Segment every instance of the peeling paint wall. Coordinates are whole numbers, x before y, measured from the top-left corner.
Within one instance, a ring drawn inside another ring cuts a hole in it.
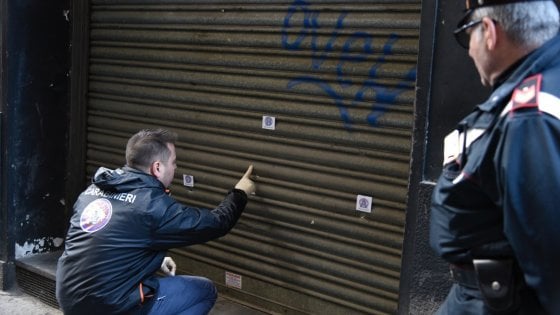
[[[26,242],[22,244],[15,244],[15,259],[23,258],[24,257],[42,253],[47,252],[53,251],[53,249],[61,249],[64,239],[61,237],[46,237],[44,238],[36,239]]]
[[[3,170],[5,174],[3,186],[3,211],[7,219],[4,225],[8,236],[7,255],[8,260],[38,253],[52,251],[61,247],[67,224],[66,215],[65,190],[69,113],[70,33],[71,21],[69,0],[41,1],[37,0],[8,1],[2,15],[5,31],[2,45],[4,57],[3,61],[2,104],[3,119],[2,138],[5,148],[3,154]]]

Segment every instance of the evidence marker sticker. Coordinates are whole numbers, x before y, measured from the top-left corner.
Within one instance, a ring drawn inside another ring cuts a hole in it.
[[[372,211],[372,207],[373,199],[371,196],[357,195],[356,202],[356,210],[359,211],[369,213],[373,212]]]

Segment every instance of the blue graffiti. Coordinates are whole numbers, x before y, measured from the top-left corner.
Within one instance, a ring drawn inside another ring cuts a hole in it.
[[[412,87],[416,78],[416,66],[412,67],[401,82],[394,87],[387,87],[377,81],[379,67],[386,62],[385,57],[393,53],[393,46],[400,37],[396,34],[391,34],[384,44],[379,56],[369,68],[368,77],[361,85],[351,101],[345,100],[342,94],[336,91],[338,86],[342,91],[355,84],[344,71],[346,64],[366,63],[369,57],[375,53],[373,46],[374,40],[373,36],[366,32],[353,32],[343,43],[336,69],[336,85],[332,83],[312,75],[299,76],[290,81],[287,86],[290,90],[301,84],[315,85],[332,99],[339,111],[340,116],[346,128],[351,128],[353,122],[349,112],[349,108],[366,101],[366,95],[371,92],[374,97],[371,111],[366,118],[366,122],[371,125],[376,125],[380,117],[389,110],[389,106],[395,103],[399,95]],[[289,8],[284,20],[282,32],[282,48],[292,51],[303,50],[305,41],[309,39],[312,53],[311,68],[315,70],[320,70],[326,59],[335,52],[335,44],[339,38],[340,31],[344,29],[344,22],[349,13],[341,12],[326,44],[321,48],[318,42],[318,30],[322,28],[319,22],[320,11],[310,9],[310,2],[303,0],[295,0]],[[295,27],[299,27],[297,34],[290,36],[289,30],[293,30]],[[300,23],[295,26],[293,20],[298,21],[297,17],[301,18]]]

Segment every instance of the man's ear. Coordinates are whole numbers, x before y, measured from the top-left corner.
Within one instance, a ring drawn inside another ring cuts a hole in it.
[[[486,47],[488,50],[492,50],[496,49],[496,47],[498,39],[498,30],[496,26],[496,24],[492,19],[488,17],[484,17],[483,19],[482,17],[482,26],[484,37]]]
[[[161,167],[161,162],[159,161],[155,161],[151,164],[150,169],[150,174],[158,178],[160,178],[159,177],[161,173],[160,171]]]

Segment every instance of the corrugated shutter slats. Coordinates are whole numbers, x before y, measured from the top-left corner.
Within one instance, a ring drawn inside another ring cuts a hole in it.
[[[243,290],[225,288],[224,292],[255,306],[289,314],[384,314],[396,312],[410,160],[420,3],[395,1],[220,1],[91,0],[89,76],[87,103],[88,132],[87,170],[91,175],[98,166],[119,167],[124,164],[124,146],[130,135],[143,128],[159,126],[179,132],[177,177],[171,190],[179,201],[200,207],[214,207],[236,182],[250,163],[254,163],[258,190],[239,223],[228,236],[208,244],[173,251],[181,271],[205,275],[220,285],[224,284],[224,270],[243,275]],[[373,213],[355,211],[357,195],[373,196]],[[276,120],[275,130],[262,129],[262,116],[273,116]],[[182,187],[182,173],[195,176],[195,188]]]

